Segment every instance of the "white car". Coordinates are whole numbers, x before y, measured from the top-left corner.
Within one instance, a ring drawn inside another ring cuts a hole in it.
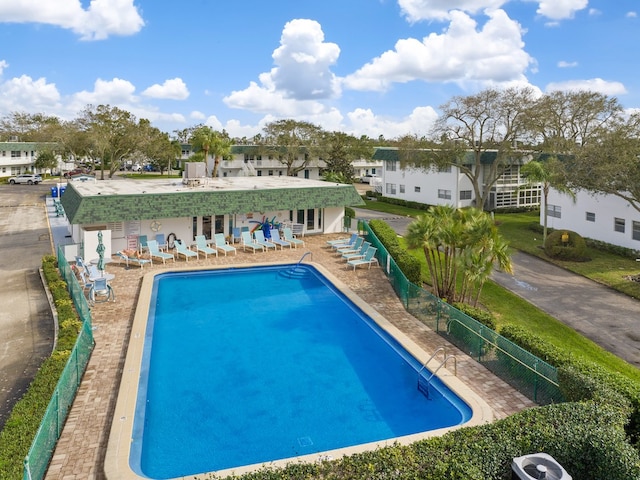
[[[142,167],[141,165],[136,163],[131,166],[131,171],[136,172],[140,172],[142,171]]]
[[[368,174],[361,177],[361,183],[365,183],[370,184],[372,179],[372,178],[376,178],[379,177],[375,174]]]
[[[28,185],[37,184],[42,182],[42,177],[37,174],[21,174],[14,177],[9,178],[8,183],[13,185],[14,184],[30,184]]]

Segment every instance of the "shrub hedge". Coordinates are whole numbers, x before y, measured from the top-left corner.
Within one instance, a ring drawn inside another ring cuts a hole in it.
[[[555,230],[547,235],[544,245],[544,250],[547,255],[552,258],[556,258],[564,260],[578,261],[582,261],[586,259],[586,243],[582,236],[573,231],[563,230]],[[566,234],[566,242],[564,240]]]
[[[80,331],[81,323],[74,309],[65,283],[61,278],[57,269],[57,261],[55,256],[44,256],[42,264],[43,275],[50,289],[58,315],[59,327],[56,348],[52,355],[43,362],[24,396],[16,403],[0,434],[0,479],[23,479],[23,461],[29,450],[68,358]]]
[[[421,272],[421,266],[420,261],[408,253],[400,244],[398,240],[397,233],[385,222],[381,220],[370,220],[369,225],[380,242],[382,243],[409,281],[417,285],[422,285]]]

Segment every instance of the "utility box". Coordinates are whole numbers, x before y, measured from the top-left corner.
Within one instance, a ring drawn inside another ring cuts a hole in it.
[[[572,480],[572,478],[556,460],[552,456],[545,453],[536,453],[514,458],[512,464],[512,480]]]
[[[185,179],[192,179],[204,177],[206,170],[204,162],[187,162],[185,165]]]

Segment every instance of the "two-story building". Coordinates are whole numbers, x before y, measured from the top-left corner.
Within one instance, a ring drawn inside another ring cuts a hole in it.
[[[19,142],[17,138],[13,138],[7,142],[0,142],[0,177],[9,177],[24,173],[59,173],[64,170],[69,170],[73,168],[73,164],[66,163],[59,156],[57,167],[52,171],[48,169],[37,169],[35,165],[39,152],[43,149],[56,147],[54,143],[44,142]]]
[[[477,206],[472,182],[458,167],[451,165],[439,168],[424,169],[405,167],[401,164],[397,148],[381,147],[374,152],[374,158],[383,162],[382,177],[382,195],[430,205],[450,205],[456,208]],[[488,202],[484,209],[491,210],[510,207],[534,207],[540,205],[541,185],[532,185],[521,175],[520,167],[532,158],[525,154],[519,162],[515,162],[504,170],[496,183],[488,187],[482,182],[482,178],[488,178],[490,165],[497,159],[497,152],[490,151],[482,153],[480,178],[482,188],[489,188]],[[471,151],[463,160],[466,168],[475,169],[475,162]]]

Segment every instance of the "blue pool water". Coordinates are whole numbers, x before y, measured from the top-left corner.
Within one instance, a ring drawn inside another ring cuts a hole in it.
[[[134,426],[130,463],[136,474],[163,479],[248,465],[378,441],[465,423],[471,416],[471,409],[435,378],[428,398],[416,388],[419,363],[311,266],[298,266],[293,279],[283,274],[292,269],[292,265],[160,274],[156,277],[149,313]]]

